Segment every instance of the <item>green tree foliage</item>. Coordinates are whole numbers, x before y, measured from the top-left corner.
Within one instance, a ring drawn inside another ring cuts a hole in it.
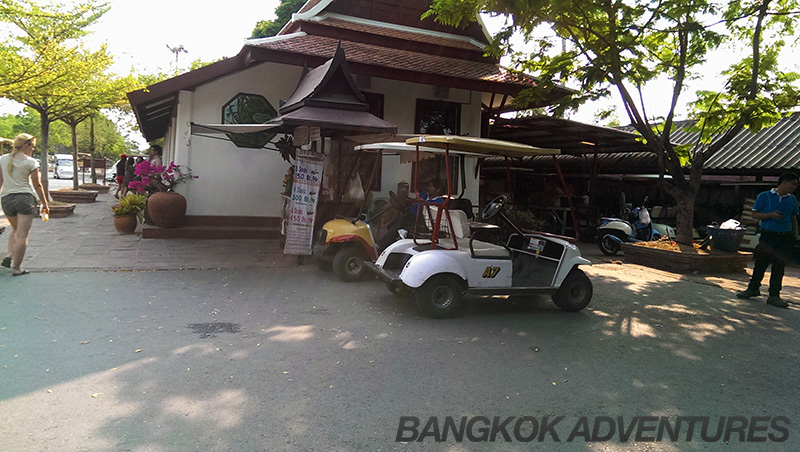
[[[77,69],[74,77],[70,78],[66,88],[70,93],[70,110],[59,119],[70,126],[72,137],[73,169],[77,175],[78,156],[77,135],[77,126],[87,119],[95,117],[101,109],[120,107],[127,103],[125,93],[138,88],[138,83],[136,78],[132,76],[122,78],[111,75],[104,71],[96,71],[94,67],[90,66]],[[78,190],[78,179],[73,177],[73,188]],[[97,182],[93,171],[93,182]],[[91,154],[95,153],[93,148]]]
[[[108,7],[93,0],[75,3],[70,9],[56,6],[45,8],[26,0],[0,0],[0,21],[14,26],[12,32],[5,37],[0,48],[0,96],[5,97],[7,91],[17,89],[20,84],[36,84],[43,85],[66,76],[60,68],[61,59],[64,55],[62,46],[64,42],[81,38],[86,34],[85,28],[94,22],[107,11]]]
[[[38,135],[40,144],[42,165],[46,165],[49,143],[49,128],[54,121],[63,120],[75,125],[100,109],[119,105],[123,100],[127,88],[136,88],[132,77],[118,79],[108,73],[113,60],[103,45],[97,50],[86,50],[80,40],[87,33],[86,29],[108,10],[108,5],[91,0],[67,7],[59,5],[41,6],[29,0],[0,0],[2,6],[0,18],[12,25],[14,30],[7,42],[10,46],[3,51],[3,56],[8,58],[8,63],[2,66],[4,83],[0,84],[0,96],[19,102],[33,109],[39,114],[41,128]],[[42,172],[43,186],[47,189],[47,174]],[[48,71],[39,71],[38,67],[47,67]]]
[[[251,38],[258,38],[275,36],[291,19],[292,15],[300,10],[301,7],[305,4],[306,0],[282,0],[280,5],[275,9],[276,19],[269,21],[259,21],[252,32]]]
[[[111,160],[117,159],[121,153],[129,153],[136,148],[136,144],[121,134],[116,122],[108,118],[102,112],[94,117],[95,141],[96,154]],[[20,114],[0,116],[0,137],[11,138],[20,133],[33,133],[40,129],[40,119],[38,113],[29,108],[25,108]],[[65,123],[59,121],[52,124],[50,130],[50,154],[73,152],[70,127]],[[77,127],[77,134],[78,154],[89,154],[91,146],[90,125],[88,121],[83,121]],[[33,154],[38,157],[39,147]]]
[[[779,65],[779,55],[785,44],[784,37],[793,35],[798,12],[798,0],[730,0],[720,3],[702,1],[668,0],[658,1],[578,0],[571,2],[556,0],[434,0],[427,14],[446,24],[459,25],[476,17],[481,12],[504,16],[507,20],[489,48],[494,55],[509,54],[518,69],[538,74],[543,82],[523,95],[520,100],[541,96],[557,84],[579,83],[581,93],[552,107],[552,112],[557,114],[586,102],[616,93],[623,102],[626,116],[658,158],[660,169],[660,186],[676,200],[679,242],[691,242],[695,198],[700,185],[704,163],[745,128],[755,131],[772,124],[798,103],[797,74],[783,71]],[[671,143],[678,100],[691,80],[701,77],[700,68],[714,53],[736,45],[743,49],[741,58],[720,74],[718,90],[698,92],[690,119],[698,120],[696,129],[702,136],[695,145],[677,147]],[[670,107],[659,115],[651,112],[643,89],[647,84],[666,77],[672,84],[672,93],[658,93],[671,98]],[[511,39],[520,33],[532,47],[531,53],[514,52]],[[543,30],[559,39],[540,38]],[[668,172],[673,178],[663,178]]]

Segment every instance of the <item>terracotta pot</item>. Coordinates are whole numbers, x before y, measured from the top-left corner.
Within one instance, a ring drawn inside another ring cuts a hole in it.
[[[147,210],[155,225],[161,228],[175,228],[181,226],[184,222],[187,204],[185,197],[178,193],[157,192],[148,197]]]
[[[137,219],[135,215],[114,215],[114,225],[118,232],[122,234],[131,234],[135,231],[137,224]]]

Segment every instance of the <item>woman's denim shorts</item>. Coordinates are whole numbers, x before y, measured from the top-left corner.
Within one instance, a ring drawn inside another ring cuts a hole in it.
[[[7,217],[13,217],[19,214],[28,215],[38,215],[38,210],[35,196],[28,193],[13,193],[4,196],[0,199],[0,203],[4,212]]]

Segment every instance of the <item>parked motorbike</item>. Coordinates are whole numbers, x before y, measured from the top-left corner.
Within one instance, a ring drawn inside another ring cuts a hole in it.
[[[600,250],[606,255],[615,255],[620,249],[622,243],[627,242],[649,241],[658,240],[663,237],[676,238],[676,233],[671,226],[652,222],[649,211],[645,206],[647,197],[641,206],[631,210],[631,203],[625,204],[621,218],[607,217],[601,217],[598,232]]]

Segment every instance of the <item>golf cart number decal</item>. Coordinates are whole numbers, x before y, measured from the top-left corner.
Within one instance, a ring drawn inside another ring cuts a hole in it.
[[[484,271],[482,277],[483,278],[495,278],[499,272],[501,268],[500,267],[496,267],[488,266]]]

